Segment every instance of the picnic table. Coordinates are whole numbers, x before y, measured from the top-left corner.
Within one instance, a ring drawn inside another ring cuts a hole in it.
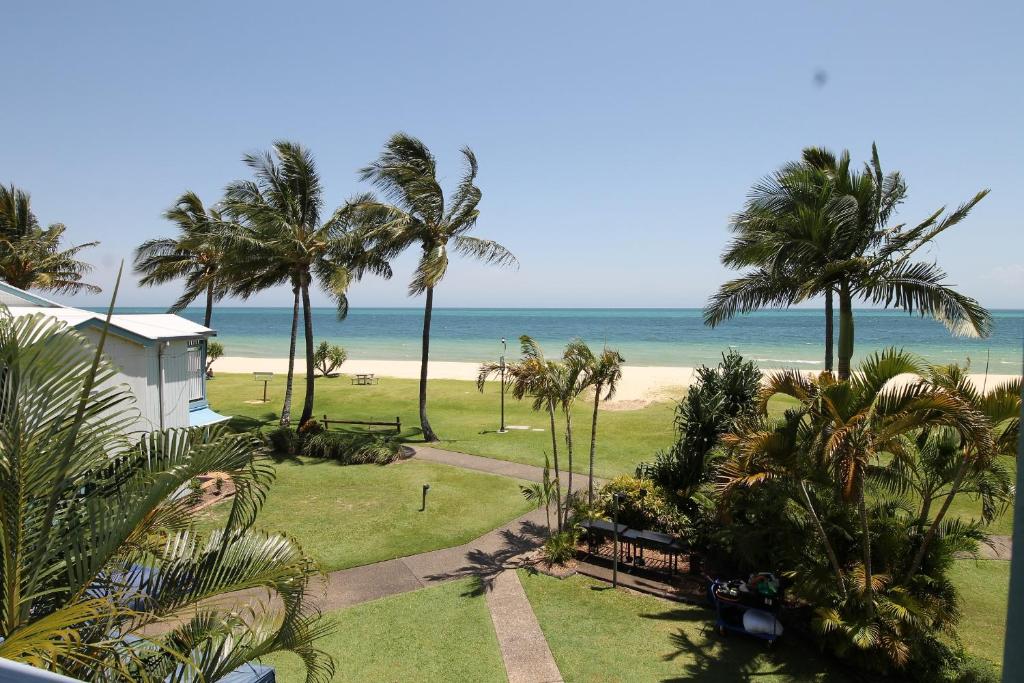
[[[678,556],[687,549],[685,545],[674,537],[668,534],[647,530],[628,529],[622,534],[623,538],[633,546],[633,563],[638,566],[644,566],[645,562],[643,555],[644,547],[660,551],[669,557],[669,575],[673,575],[678,568]]]
[[[586,532],[588,541],[588,548],[591,554],[599,539],[612,538],[616,531],[616,525],[609,521],[598,519],[589,519],[581,522],[580,526]],[[625,524],[617,524],[617,533],[621,536],[629,529]],[[620,545],[620,557],[623,553],[624,547]]]
[[[377,384],[378,380],[373,373],[355,373],[352,378],[352,385],[359,385],[363,386]]]

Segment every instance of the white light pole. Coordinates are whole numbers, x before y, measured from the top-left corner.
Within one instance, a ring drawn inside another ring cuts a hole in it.
[[[505,355],[507,348],[506,338],[502,337],[501,342],[503,347],[503,351],[500,360],[500,404],[501,408],[500,427],[497,433],[507,433],[505,425],[505,388],[506,384],[505,379]]]

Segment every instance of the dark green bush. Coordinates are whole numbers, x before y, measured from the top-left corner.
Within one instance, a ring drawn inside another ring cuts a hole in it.
[[[373,464],[384,465],[399,459],[402,455],[402,444],[395,435],[360,432],[350,432],[325,430],[314,433],[307,438],[304,445],[304,451],[307,456],[333,460],[346,464]]]
[[[281,456],[293,456],[301,453],[302,443],[302,438],[295,430],[290,427],[282,427],[278,426],[266,432],[261,431],[259,435],[272,453]]]

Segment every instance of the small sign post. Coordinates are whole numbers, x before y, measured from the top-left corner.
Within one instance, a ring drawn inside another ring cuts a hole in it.
[[[267,403],[267,386],[269,381],[273,379],[274,373],[270,372],[253,372],[254,380],[258,382],[263,381],[263,395],[262,402]]]

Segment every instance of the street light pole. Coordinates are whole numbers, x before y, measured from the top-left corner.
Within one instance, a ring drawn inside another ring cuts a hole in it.
[[[501,342],[503,347],[503,351],[500,360],[500,404],[501,408],[500,427],[498,433],[506,433],[505,418],[505,389],[506,385],[505,378],[505,355],[507,348],[506,338],[502,337]]]
[[[618,519],[619,504],[624,496],[624,494],[618,492],[613,494],[613,584],[613,588],[617,588],[617,579],[619,550]]]

